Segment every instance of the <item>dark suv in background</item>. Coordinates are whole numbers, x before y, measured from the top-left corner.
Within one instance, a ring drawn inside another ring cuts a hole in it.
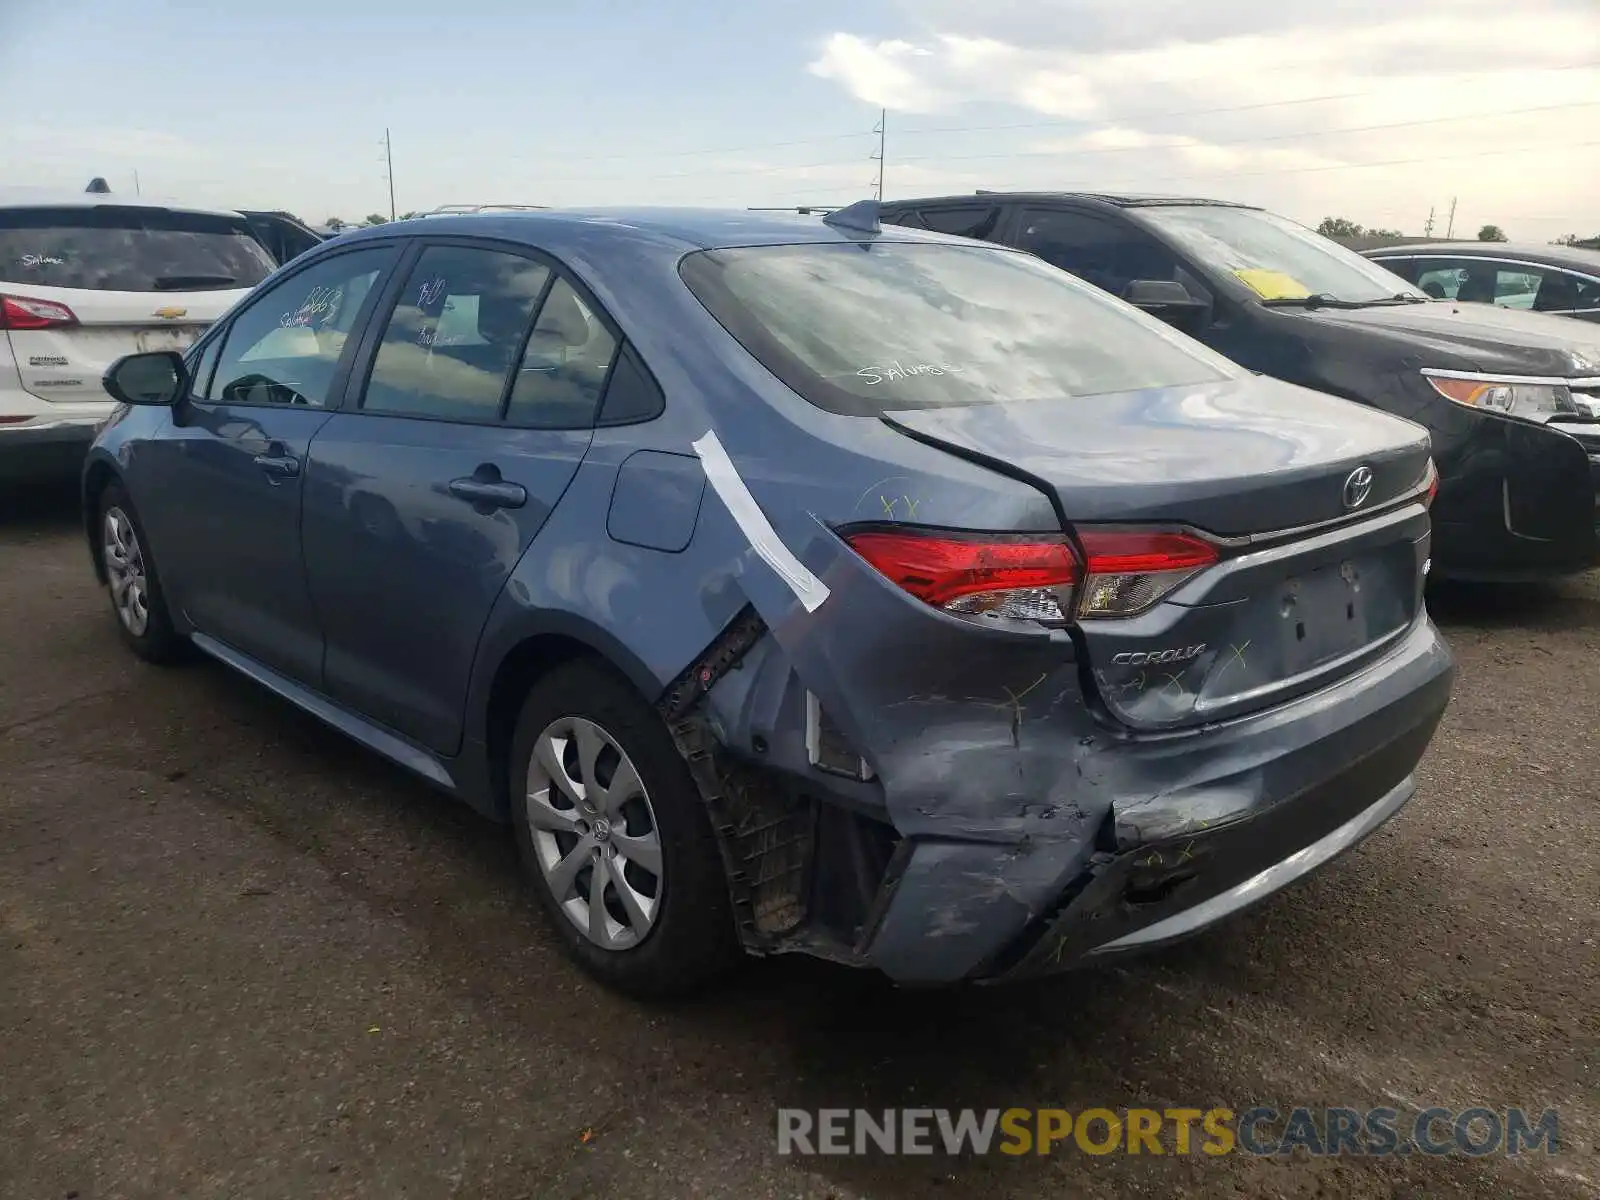
[[[1198,199],[1100,194],[984,193],[894,202],[881,207],[884,222],[991,241],[1026,250],[1168,321],[1251,370],[1380,408],[1425,424],[1432,436],[1442,486],[1434,510],[1434,568],[1443,574],[1480,579],[1521,579],[1583,571],[1597,562],[1596,493],[1600,480],[1600,328],[1537,313],[1437,300],[1405,280],[1303,226],[1255,207]]]

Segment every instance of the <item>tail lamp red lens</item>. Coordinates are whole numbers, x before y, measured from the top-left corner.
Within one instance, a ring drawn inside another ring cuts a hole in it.
[[[1194,534],[1167,531],[1081,530],[1080,537],[1086,557],[1082,558],[1062,535],[959,534],[899,529],[847,532],[845,541],[885,577],[924,602],[961,617],[1002,617],[1058,626],[1076,618],[1133,616],[1153,606],[1189,577],[1219,560],[1215,546]]]
[[[1088,558],[1088,571],[1078,604],[1079,617],[1127,617],[1148,610],[1192,576],[1219,561],[1218,548],[1198,536],[1180,531],[1101,530],[1082,528],[1078,533]]]
[[[1067,609],[1056,589],[1071,589],[1079,577],[1078,561],[1063,537],[1007,537],[999,535],[961,535],[882,530],[846,534],[848,544],[882,574],[909,593],[931,605],[959,615],[1013,616],[1017,618],[1062,623]]]
[[[1424,477],[1425,487],[1424,506],[1430,508],[1439,491],[1440,481],[1436,465],[1430,457]]]
[[[77,325],[78,321],[72,310],[64,304],[38,299],[5,295],[0,295],[0,330],[21,331],[31,331],[63,326]]]

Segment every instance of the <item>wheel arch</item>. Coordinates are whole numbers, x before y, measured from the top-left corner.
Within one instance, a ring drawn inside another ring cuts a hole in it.
[[[570,613],[541,612],[502,629],[487,642],[473,688],[472,712],[474,718],[467,737],[482,748],[487,807],[492,815],[505,820],[509,815],[509,783],[506,763],[518,716],[529,689],[550,671],[576,660],[589,660],[610,668],[628,683],[647,704],[655,704],[664,685],[619,639],[587,620]]]
[[[108,580],[102,556],[98,529],[100,500],[106,489],[114,482],[120,482],[121,476],[107,459],[97,457],[91,459],[84,468],[81,490],[82,505],[81,518],[85,537],[96,579],[103,586]]]

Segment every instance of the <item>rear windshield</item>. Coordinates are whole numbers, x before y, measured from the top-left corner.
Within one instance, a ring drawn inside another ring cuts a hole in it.
[[[252,234],[244,218],[141,207],[108,206],[0,209],[0,281],[83,290],[148,292],[221,290],[255,286],[275,268],[275,261]]]
[[[679,271],[691,291],[749,352],[802,397],[825,410],[848,415],[877,416],[888,411],[1053,398],[1196,384],[1237,377],[1238,369],[1190,338],[1034,257],[996,247],[876,241],[705,250],[685,256]]]

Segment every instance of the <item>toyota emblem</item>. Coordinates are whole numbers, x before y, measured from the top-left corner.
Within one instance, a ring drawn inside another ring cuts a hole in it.
[[[1370,495],[1374,479],[1372,470],[1366,466],[1362,466],[1351,472],[1344,483],[1343,492],[1343,503],[1347,510],[1357,509],[1366,502]]]

